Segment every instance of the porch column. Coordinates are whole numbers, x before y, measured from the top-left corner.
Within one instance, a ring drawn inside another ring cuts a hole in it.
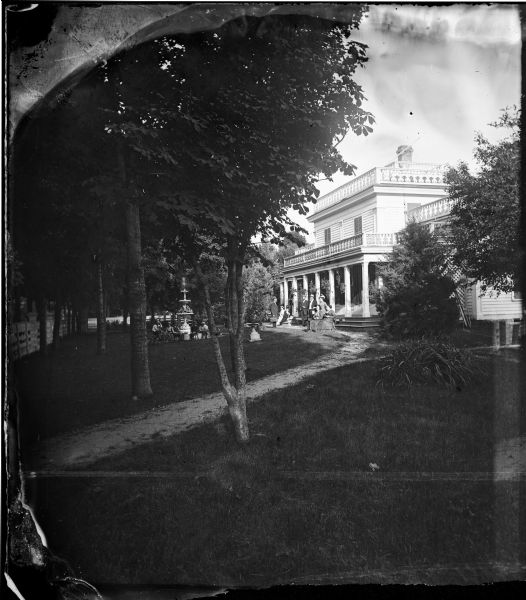
[[[308,279],[306,275],[303,275],[303,293],[307,293],[307,297],[309,294],[308,283]]]
[[[370,317],[369,298],[369,286],[368,267],[369,263],[364,258],[364,262],[362,264],[362,313],[363,317]]]
[[[321,283],[320,280],[320,276],[319,272],[315,272],[315,281],[316,295],[315,299],[318,300],[321,291],[320,288]]]
[[[286,277],[284,280],[284,296],[283,296],[281,304],[283,304],[286,308],[288,305],[288,283]]]
[[[298,291],[297,278],[294,276],[292,279],[292,287],[293,295],[292,302],[293,300],[292,308],[292,312],[293,316],[297,316],[298,314]]]
[[[350,266],[344,266],[344,284],[345,306],[345,316],[352,316],[351,297],[351,283],[350,270]]]
[[[280,282],[280,286],[279,303],[281,304],[283,301],[284,295],[284,291],[285,281],[281,281],[283,282]]]
[[[329,297],[329,303],[332,309],[335,310],[335,282],[334,269],[329,269],[328,274],[329,272],[329,284],[330,288]]]

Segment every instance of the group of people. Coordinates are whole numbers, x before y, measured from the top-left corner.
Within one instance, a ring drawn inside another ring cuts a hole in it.
[[[284,322],[290,322],[291,315],[284,305],[278,306],[276,297],[273,297],[270,305],[269,306],[270,316],[270,320],[273,327],[279,326]]]
[[[319,295],[318,300],[313,293],[309,295],[305,291],[301,305],[301,311],[302,325],[308,329],[310,329],[310,321],[313,319],[317,320],[322,319],[328,316],[333,316],[334,312],[330,305],[327,303],[323,294]]]
[[[330,305],[326,302],[324,294],[321,294],[317,300],[314,294],[308,294],[305,290],[300,308],[300,314],[303,326],[310,330],[310,321],[313,319],[322,319],[328,316],[333,316],[334,312]],[[269,305],[270,319],[273,327],[279,326],[284,321],[288,320],[291,315],[284,305],[278,306],[276,297],[273,297],[271,304]]]
[[[153,319],[153,324],[151,330],[154,341],[174,341],[182,336],[179,331],[175,326],[174,320],[167,322],[162,322],[159,318]],[[207,339],[209,336],[209,328],[205,321],[198,322],[196,321],[191,324],[191,339]]]

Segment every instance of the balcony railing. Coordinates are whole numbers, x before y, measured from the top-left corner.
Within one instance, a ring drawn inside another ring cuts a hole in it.
[[[315,244],[313,243],[309,244],[305,244],[307,245],[301,247],[301,248],[296,249],[294,253],[295,255],[302,254],[302,253],[315,247]]]
[[[408,221],[413,220],[417,222],[423,222],[447,215],[450,213],[453,202],[450,198],[443,198],[421,206],[410,211],[407,214]]]
[[[351,249],[363,246],[391,246],[397,243],[397,233],[378,233],[374,234],[370,233],[363,233],[337,241],[327,245],[305,251],[294,256],[290,257],[284,259],[284,267],[298,265],[336,255]]]
[[[331,192],[323,196],[317,201],[312,214],[319,212],[376,184],[407,184],[443,185],[446,165],[424,163],[400,162],[391,164],[384,167],[374,168],[355,178]]]

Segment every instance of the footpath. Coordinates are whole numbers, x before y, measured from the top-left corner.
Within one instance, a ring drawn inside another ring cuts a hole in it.
[[[31,468],[40,471],[57,471],[74,467],[82,467],[101,459],[127,450],[137,445],[149,442],[153,436],[167,437],[218,419],[226,412],[226,401],[222,393],[218,392],[201,397],[171,404],[129,417],[114,419],[86,428],[44,440],[35,450]],[[247,384],[247,401],[252,402],[271,392],[292,386],[318,373],[349,364],[371,360],[371,358],[359,358],[371,344],[371,336],[365,332],[352,335],[338,350],[309,363],[267,376]],[[283,329],[283,335],[294,334],[294,330]]]

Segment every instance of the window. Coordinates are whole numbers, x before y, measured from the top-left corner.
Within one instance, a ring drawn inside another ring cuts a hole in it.
[[[330,228],[326,228],[324,231],[325,246],[331,243],[331,232]]]
[[[362,233],[362,218],[361,216],[354,219],[354,235],[358,235]]]
[[[517,290],[514,290],[511,295],[512,302],[513,301],[521,301],[522,299],[522,295],[521,291]]]

